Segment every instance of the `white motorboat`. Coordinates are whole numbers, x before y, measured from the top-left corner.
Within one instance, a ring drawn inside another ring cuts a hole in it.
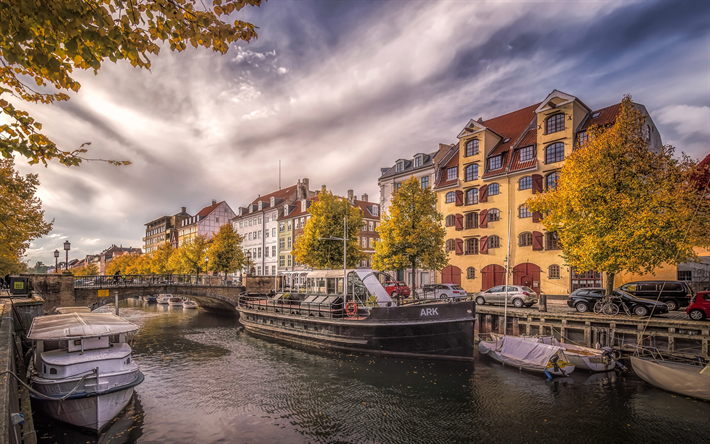
[[[521,339],[564,348],[566,359],[578,369],[596,372],[609,371],[613,369],[616,363],[609,354],[602,350],[561,342],[555,338],[550,336],[520,336]],[[491,334],[494,338],[499,339],[502,335]]]
[[[199,306],[196,302],[189,300],[185,300],[183,303],[183,308],[186,309],[195,309],[199,308]]]
[[[157,298],[159,298],[157,300],[158,304],[162,304],[166,305],[169,304],[169,300],[173,297],[172,294],[159,294]]]
[[[631,356],[631,361],[634,372],[642,379],[648,383],[658,388],[685,396],[710,401],[710,364],[704,366],[695,364],[670,361],[649,357]]]
[[[35,351],[30,381],[33,389],[38,392],[31,395],[48,415],[58,420],[98,432],[126,407],[132,396],[134,387],[143,382],[144,377],[131,355],[131,348],[126,341],[126,334],[138,330],[138,326],[111,314],[99,313],[71,313],[34,318],[27,337],[36,342]],[[110,341],[118,336],[118,343]]]
[[[574,371],[575,367],[566,356],[565,351],[562,347],[545,344],[520,337],[501,336],[495,338],[491,341],[479,341],[479,348],[480,352],[489,356],[498,362],[525,370],[555,376],[566,376]]]
[[[178,306],[182,307],[183,305],[183,301],[181,298],[175,297],[171,297],[168,302],[170,306]]]

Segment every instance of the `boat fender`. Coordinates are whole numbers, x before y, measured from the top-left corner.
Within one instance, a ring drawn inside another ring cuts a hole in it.
[[[346,312],[348,316],[352,317],[356,315],[357,313],[357,305],[353,302],[351,301],[346,304]]]
[[[548,380],[552,380],[552,375],[546,370],[545,369],[544,373],[547,377]]]

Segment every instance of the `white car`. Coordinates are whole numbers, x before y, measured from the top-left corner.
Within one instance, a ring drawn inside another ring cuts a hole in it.
[[[529,307],[538,302],[537,295],[535,291],[525,286],[514,286],[508,285],[508,305],[514,305],[516,308]],[[506,294],[505,285],[500,285],[478,293],[475,300],[478,305],[491,304],[503,304],[505,300]]]
[[[426,284],[415,290],[414,295],[414,299],[434,299],[449,300],[447,299],[459,300],[467,298],[467,293],[461,286],[453,284]]]

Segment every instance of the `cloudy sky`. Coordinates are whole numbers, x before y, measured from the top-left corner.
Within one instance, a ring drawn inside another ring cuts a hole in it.
[[[227,201],[233,209],[279,188],[279,159],[283,187],[295,183],[298,178],[309,177],[312,190],[325,184],[339,195],[350,189],[378,200],[378,172],[399,158],[436,150],[438,143],[452,143],[469,118],[491,118],[540,101],[555,88],[576,96],[595,109],[618,102],[626,92],[648,108],[665,141],[697,159],[706,156],[710,146],[710,3],[703,1],[642,2],[478,1],[270,1],[237,14],[260,28],[258,40],[233,46],[225,56],[204,49],[173,53],[166,50],[153,59],[152,71],[135,70],[127,63],[106,63],[98,75],[78,73],[83,88],[66,103],[30,108],[52,138],[67,150],[91,141],[89,156],[133,161],[132,166],[118,168],[101,163],[83,164],[80,168],[30,166],[20,157],[16,163],[22,172],[38,173],[42,184],[39,192],[48,220],[54,219],[54,232],[34,242],[26,260],[54,264],[52,253],[67,239],[72,243],[71,259],[98,252],[112,244],[141,247],[145,223],[186,206],[192,215],[215,199]]]

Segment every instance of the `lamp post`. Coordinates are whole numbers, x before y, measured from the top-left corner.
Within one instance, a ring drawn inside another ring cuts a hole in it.
[[[67,239],[63,244],[66,255],[65,266],[65,270],[68,270],[68,253],[70,249],[70,243]]]
[[[320,240],[343,240],[343,304],[346,304],[347,288],[347,271],[346,267],[347,241],[347,217],[344,217],[344,234],[343,238],[336,237],[332,236],[325,238],[317,238]]]
[[[246,254],[247,262],[247,266],[246,275],[249,275],[250,273],[250,267],[251,251],[249,250],[247,250]]]
[[[55,273],[59,272],[58,271],[58,260],[59,254],[60,254],[58,250],[56,250],[54,251],[55,263]]]
[[[206,276],[208,272],[208,263],[209,259],[206,255],[205,258],[205,272]]]

